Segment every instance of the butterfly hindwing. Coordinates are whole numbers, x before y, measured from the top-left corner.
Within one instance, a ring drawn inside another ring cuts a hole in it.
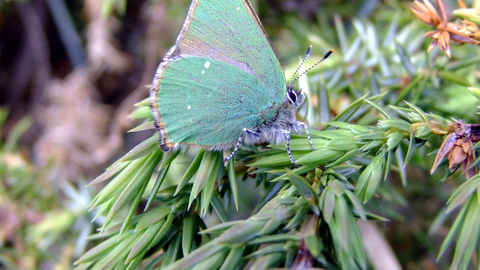
[[[252,128],[262,120],[260,112],[270,105],[269,96],[261,92],[263,85],[256,77],[249,73],[219,61],[200,57],[191,57],[180,61],[172,62],[163,74],[161,89],[158,93],[158,99],[162,101],[158,106],[169,140],[173,143],[184,143],[205,146],[211,146],[236,142],[243,128]]]

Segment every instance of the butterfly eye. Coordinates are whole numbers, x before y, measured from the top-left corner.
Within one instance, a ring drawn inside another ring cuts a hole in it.
[[[297,99],[297,95],[295,91],[291,89],[288,89],[287,94],[287,96],[289,100],[292,104],[296,104]]]

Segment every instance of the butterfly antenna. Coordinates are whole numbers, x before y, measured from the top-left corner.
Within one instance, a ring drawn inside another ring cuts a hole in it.
[[[328,52],[327,52],[323,58],[317,62],[316,63],[301,74],[292,82],[289,83],[290,88],[301,76],[302,76],[308,72],[313,68],[326,59],[334,52],[334,49],[332,49]],[[308,53],[310,52],[311,46],[307,52]],[[302,66],[303,62],[302,62],[299,67],[300,68]]]
[[[304,58],[292,76],[289,82],[289,88],[293,85],[294,81],[292,84],[292,82],[297,73],[311,53],[312,45],[310,45],[306,53]]]

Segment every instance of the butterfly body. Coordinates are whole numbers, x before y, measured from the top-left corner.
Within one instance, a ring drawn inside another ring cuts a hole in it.
[[[160,135],[160,147],[165,151],[185,146],[195,146],[212,150],[225,150],[235,148],[234,153],[242,143],[251,144],[260,142],[279,143],[290,140],[290,132],[297,132],[306,127],[304,123],[296,121],[296,113],[304,99],[303,95],[287,88],[282,68],[272,45],[251,6],[246,0],[193,0],[182,30],[175,44],[161,62],[155,75],[150,93],[150,105],[154,116],[155,126]]]

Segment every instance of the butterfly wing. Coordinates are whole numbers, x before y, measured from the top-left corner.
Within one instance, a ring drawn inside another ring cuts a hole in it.
[[[271,98],[283,100],[286,91],[284,74],[272,44],[258,18],[248,1],[244,0],[197,0],[192,3],[185,23],[176,43],[176,54],[183,55],[203,56],[235,66],[254,75],[263,82]]]
[[[175,45],[169,52],[160,65],[155,76],[151,93],[151,104],[157,127],[161,135],[161,144],[165,151],[177,144],[195,144],[203,146],[220,146],[219,149],[226,148],[237,140],[244,128],[252,128],[275,117],[279,105],[284,100],[286,89],[284,75],[275,52],[258,19],[248,2],[240,0],[197,0],[192,3],[185,23]]]

